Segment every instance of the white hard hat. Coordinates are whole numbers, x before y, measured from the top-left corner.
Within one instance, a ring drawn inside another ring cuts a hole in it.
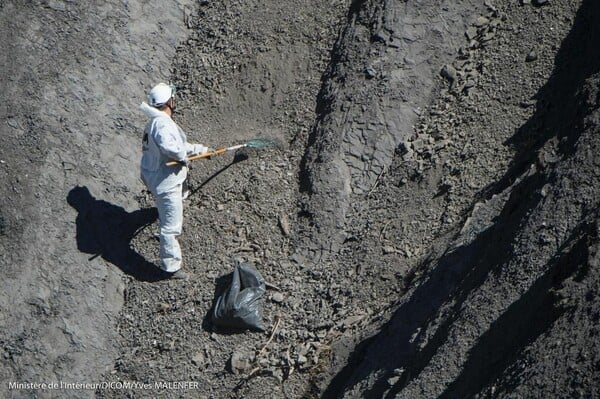
[[[174,96],[176,91],[175,86],[164,83],[159,83],[151,89],[148,95],[148,100],[151,106],[156,107],[162,107],[170,98]]]

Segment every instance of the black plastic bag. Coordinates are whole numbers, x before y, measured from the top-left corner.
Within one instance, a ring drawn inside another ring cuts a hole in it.
[[[264,280],[260,274],[251,263],[243,263],[238,259],[234,259],[234,269],[230,286],[217,299],[213,312],[212,319],[215,325],[226,327],[257,329],[263,331],[265,330],[262,320],[262,306],[261,299],[266,290]]]

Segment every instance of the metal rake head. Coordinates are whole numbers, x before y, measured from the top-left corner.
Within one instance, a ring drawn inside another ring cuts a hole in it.
[[[258,138],[250,140],[246,144],[246,146],[250,148],[261,149],[268,147],[276,146],[276,142],[274,140],[266,138]]]

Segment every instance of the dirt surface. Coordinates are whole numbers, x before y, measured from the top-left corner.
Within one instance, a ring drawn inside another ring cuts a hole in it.
[[[170,60],[175,56],[175,46],[187,36],[182,21],[184,3],[173,3],[167,8],[159,2],[134,2],[126,6],[121,2],[77,2],[45,1],[9,2],[2,1],[0,16],[6,40],[2,53],[2,87],[8,100],[2,107],[2,145],[0,149],[0,172],[2,176],[0,257],[2,261],[1,327],[2,359],[0,371],[3,397],[56,396],[55,390],[9,390],[9,382],[37,383],[98,381],[105,372],[112,369],[119,352],[117,322],[123,303],[124,281],[107,247],[115,243],[123,249],[129,243],[111,239],[129,223],[125,217],[139,209],[135,196],[142,188],[135,165],[139,160],[139,123],[144,123],[136,110],[142,89],[158,79],[168,79]],[[64,397],[92,397],[94,391],[63,391]],[[162,39],[154,44],[149,37],[161,33]],[[73,204],[73,193],[88,194],[79,196],[81,202]],[[160,10],[160,24],[149,24],[148,20],[155,20]],[[87,233],[78,230],[81,225],[87,226]]]
[[[0,323],[2,397],[204,397],[208,398],[385,397],[427,398],[502,397],[599,397],[598,292],[598,238],[600,94],[600,4],[593,0],[473,1],[223,1],[131,1],[77,2],[51,0],[0,3],[0,17],[4,34],[2,90],[13,100],[2,105],[0,256],[3,266]],[[263,150],[250,149],[194,162],[190,174],[192,194],[185,204],[184,232],[180,240],[189,281],[170,281],[156,273],[158,225],[153,200],[137,178],[144,115],[136,109],[150,86],[161,79],[178,85],[177,121],[191,139],[215,148],[265,136],[279,144]],[[211,320],[212,306],[229,282],[235,256],[254,264],[269,284],[262,303],[265,332],[217,328]]]

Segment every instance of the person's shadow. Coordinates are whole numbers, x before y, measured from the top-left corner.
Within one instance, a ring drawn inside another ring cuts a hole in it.
[[[79,212],[76,219],[76,238],[79,251],[91,254],[90,261],[100,255],[104,260],[115,265],[125,273],[141,281],[157,281],[167,278],[166,273],[162,271],[155,265],[147,260],[133,249],[130,244],[131,240],[144,228],[152,224],[158,217],[157,208],[145,208],[129,213],[123,208],[102,200],[94,198],[87,187],[76,186],[68,194],[67,203]]]
[[[92,255],[89,260],[100,256],[105,260],[115,265],[125,273],[141,281],[157,281],[170,278],[171,274],[163,271],[134,250],[131,246],[131,240],[146,227],[154,223],[158,217],[158,212],[155,207],[142,209],[129,213],[123,208],[105,201],[94,198],[87,187],[77,186],[68,192],[67,201],[78,213],[76,220],[76,235],[78,251]],[[246,160],[248,156],[246,152],[237,150],[232,161],[217,171],[196,188],[191,191],[191,196],[200,190],[214,178],[225,171],[236,163]]]

